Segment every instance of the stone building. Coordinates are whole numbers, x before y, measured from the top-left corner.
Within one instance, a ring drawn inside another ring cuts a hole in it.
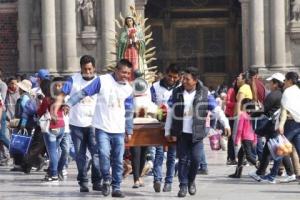
[[[112,42],[116,28],[114,19],[121,13],[125,16],[129,14],[129,5],[135,5],[137,12],[148,18],[147,23],[151,25],[154,39],[153,44],[156,48],[156,55],[157,59],[154,64],[162,70],[171,63],[177,62],[184,66],[195,66],[199,68],[203,79],[208,86],[215,86],[223,81],[229,81],[240,71],[250,66],[258,67],[262,75],[266,75],[275,71],[285,71],[292,70],[299,71],[300,63],[300,6],[300,0],[156,0],[0,0],[0,66],[6,74],[21,73],[32,73],[42,67],[47,68],[53,73],[67,74],[79,70],[79,57],[84,54],[89,54],[95,56],[98,73],[102,70],[109,60],[114,58],[110,52],[116,49]]]

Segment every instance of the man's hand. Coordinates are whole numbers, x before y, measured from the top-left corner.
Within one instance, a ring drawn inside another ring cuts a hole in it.
[[[165,137],[167,141],[168,142],[172,142],[172,136],[168,135],[169,136],[165,136]]]
[[[176,142],[177,141],[177,137],[175,136],[171,136],[171,142]]]
[[[230,137],[231,135],[231,129],[229,128],[225,128],[225,133],[224,131],[225,136]]]
[[[63,108],[64,114],[67,115],[68,115],[70,111],[70,107],[68,105],[64,105]]]
[[[284,133],[284,127],[279,126],[278,131],[279,134],[283,135]]]
[[[130,142],[130,141],[132,137],[132,135],[130,135],[126,134],[125,137],[125,141],[126,143]]]

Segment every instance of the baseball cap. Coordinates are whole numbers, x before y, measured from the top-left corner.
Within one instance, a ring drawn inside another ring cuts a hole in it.
[[[270,81],[273,79],[275,79],[283,83],[285,79],[285,76],[281,73],[274,73],[274,74],[265,80]]]
[[[50,79],[49,71],[46,69],[42,69],[38,70],[38,72],[36,73],[36,77],[37,77],[43,80],[44,79]]]

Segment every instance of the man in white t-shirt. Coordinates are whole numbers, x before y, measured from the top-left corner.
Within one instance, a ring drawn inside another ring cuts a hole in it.
[[[70,131],[75,150],[76,158],[76,163],[78,172],[77,179],[80,186],[80,192],[89,192],[88,183],[87,168],[88,164],[87,155],[87,148],[91,154],[92,160],[92,176],[93,190],[101,191],[101,176],[99,164],[99,155],[97,149],[95,135],[95,130],[92,124],[92,118],[94,114],[96,103],[97,95],[93,95],[83,99],[75,106],[70,109],[69,116]],[[95,70],[95,61],[93,57],[88,55],[85,55],[80,58],[81,73],[74,74],[71,78],[67,80],[63,86],[62,93],[58,99],[57,104],[58,105],[61,105],[65,96],[70,95],[71,96],[84,88],[91,83],[96,79]],[[54,109],[58,109],[58,106]]]
[[[67,103],[68,107],[76,106],[83,99],[89,96],[97,95],[97,101],[95,111],[92,122],[92,124],[96,129],[96,137],[100,159],[100,167],[103,178],[102,194],[107,197],[110,193],[110,185],[112,185],[112,197],[117,197],[121,198],[125,196],[119,187],[122,181],[123,165],[123,156],[125,148],[124,139],[130,140],[133,129],[133,99],[132,94],[133,90],[128,81],[131,76],[132,65],[127,59],[123,59],[118,62],[114,73],[99,76],[90,84],[82,90],[71,96]],[[110,167],[112,170],[112,175],[110,172]]]

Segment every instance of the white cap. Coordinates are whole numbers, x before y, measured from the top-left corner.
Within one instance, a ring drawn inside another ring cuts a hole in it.
[[[265,80],[270,81],[273,79],[275,79],[283,83],[285,79],[285,76],[281,73],[276,73],[274,74],[270,77]]]

